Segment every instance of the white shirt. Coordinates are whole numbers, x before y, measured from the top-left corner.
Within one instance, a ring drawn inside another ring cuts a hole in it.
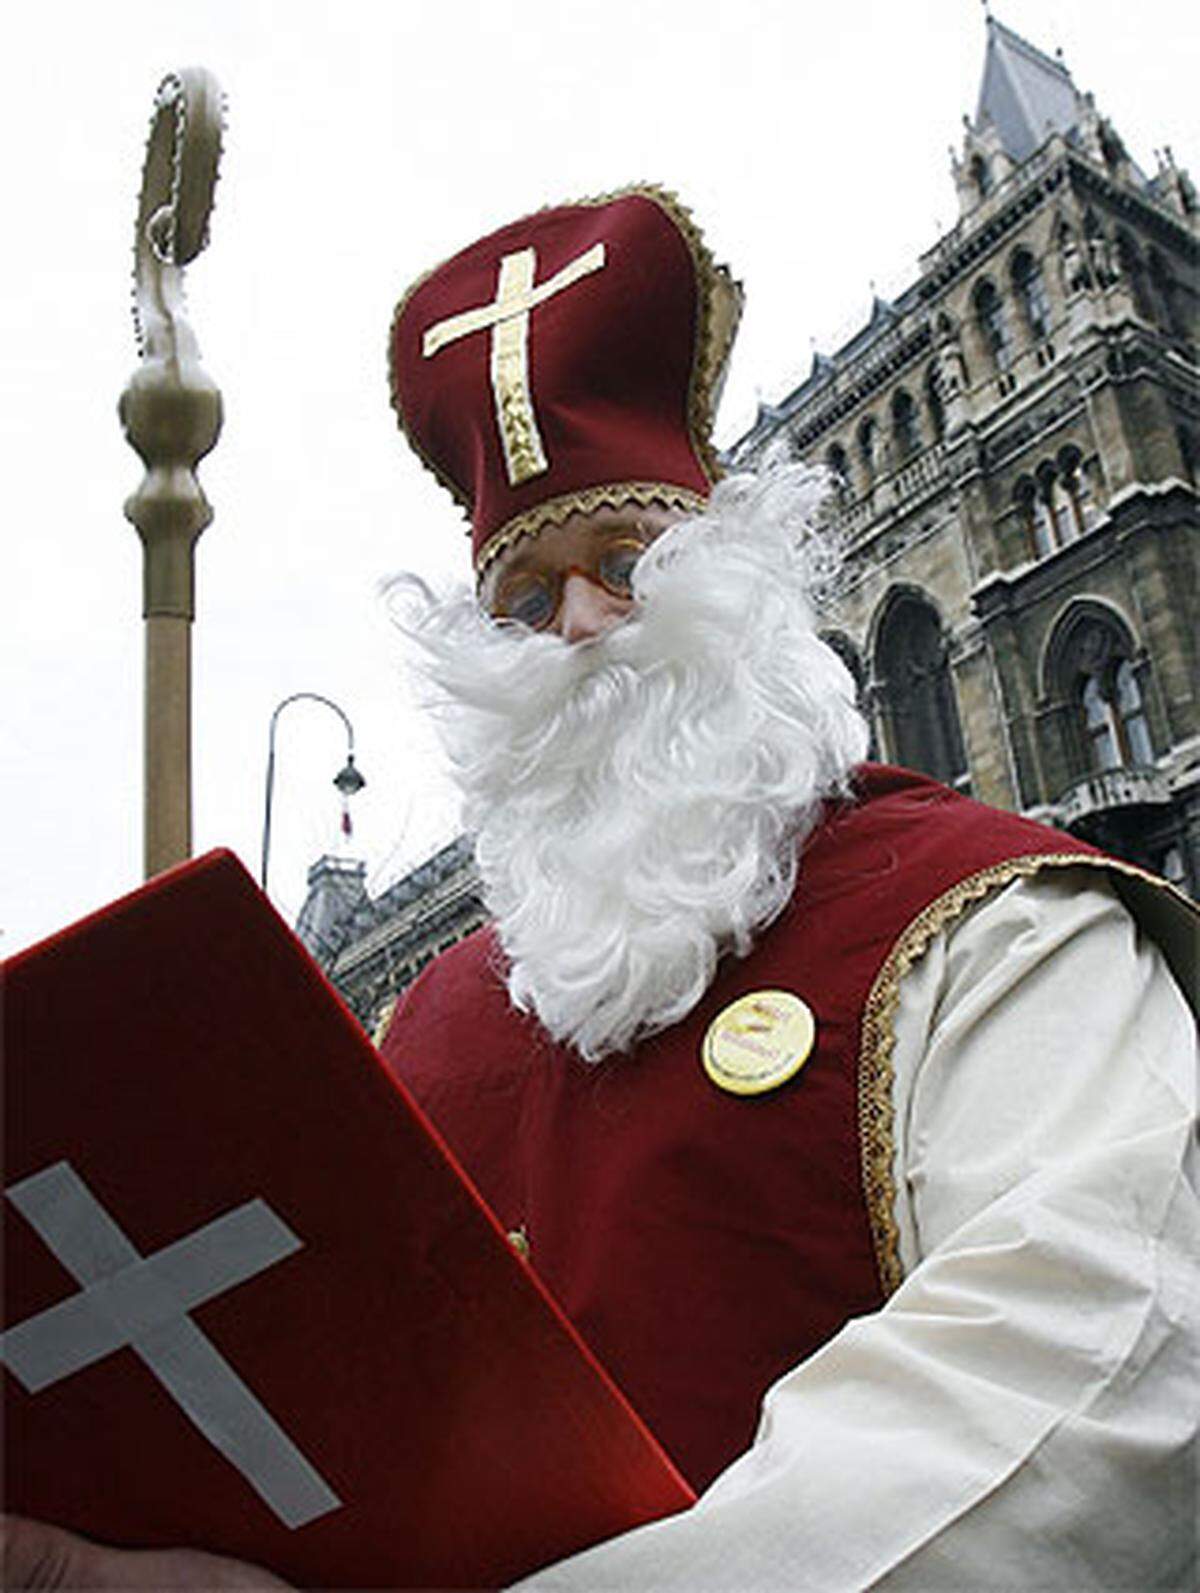
[[[520,1584],[521,1590],[710,1590],[995,1589],[1192,1588],[1197,1570],[1196,1439],[1200,1401],[1200,1211],[1195,1150],[1196,1046],[1190,1014],[1162,959],[1092,870],[1056,871],[1011,885],[938,937],[902,984],[894,1050],[897,1212],[906,1279],[878,1313],[855,1320],[766,1393],[757,1440],[687,1512],[637,1530],[548,1568]]]

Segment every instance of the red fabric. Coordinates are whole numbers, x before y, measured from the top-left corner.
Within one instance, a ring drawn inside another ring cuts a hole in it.
[[[246,1202],[262,1198],[302,1242],[292,1254],[197,1305],[189,1316],[340,1497],[341,1507],[290,1530],[185,1415],[128,1344],[30,1394],[4,1367],[4,1505],[119,1544],[198,1544],[269,1566],[291,1583],[318,1588],[503,1586],[539,1565],[690,1502],[688,1490],[547,1298],[308,957],[231,855],[218,853],[185,866],[9,963],[5,970],[4,1168],[6,1188],[66,1158],[142,1257],[151,1257]],[[79,1294],[79,1285],[8,1199],[3,1201],[3,1327],[7,1330]]]
[[[701,1489],[751,1442],[764,1389],[832,1336],[846,1320],[882,1304],[861,1180],[856,1078],[864,997],[895,939],[923,908],[956,882],[993,863],[1023,854],[1090,850],[1073,838],[975,803],[907,771],[869,766],[861,772],[861,801],[836,808],[807,846],[793,903],[746,960],[727,959],[701,1003],[681,1024],[641,1045],[635,1054],[589,1067],[508,1006],[494,935],[483,930],[440,958],[411,990],[385,1041],[385,1058],[422,1102],[506,1226],[525,1226],[535,1269],[694,1485]],[[794,1080],[767,1095],[740,1098],[719,1091],[700,1070],[700,1046],[711,1019],[738,996],[773,986],[791,990],[807,1001],[818,1021],[815,1053]]]
[[[543,211],[498,230],[440,266],[403,301],[392,328],[390,352],[394,404],[402,425],[416,447],[472,512],[474,553],[512,517],[568,493],[614,482],[663,482],[707,496],[712,480],[689,432],[688,406],[698,335],[699,295],[695,257],[675,218],[661,204],[641,194],[628,194],[601,205],[576,204]],[[421,341],[429,326],[496,299],[500,258],[532,246],[536,253],[535,287],[600,242],[606,249],[606,263],[529,311],[529,389],[550,469],[515,487],[509,486],[490,377],[491,328],[476,330],[424,358]]]

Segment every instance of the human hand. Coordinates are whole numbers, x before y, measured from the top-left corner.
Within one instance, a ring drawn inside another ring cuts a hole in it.
[[[285,1588],[289,1586],[268,1572],[242,1562],[189,1549],[128,1551],[103,1546],[59,1528],[12,1515],[0,1517],[0,1585],[6,1590],[55,1589],[188,1590],[199,1593],[253,1593],[257,1590]]]

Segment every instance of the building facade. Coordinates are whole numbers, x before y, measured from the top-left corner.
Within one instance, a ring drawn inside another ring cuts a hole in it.
[[[1200,225],[1194,187],[1165,151],[1153,179],[1141,172],[1091,97],[1077,91],[1065,67],[990,18],[979,104],[952,165],[960,217],[920,260],[916,281],[892,304],[877,299],[868,325],[831,357],[816,357],[807,380],[778,404],[761,407],[755,425],[728,453],[733,468],[757,467],[780,455],[827,466],[833,478],[847,566],[826,634],[855,675],[879,756],[924,770],[983,800],[1071,830],[1200,894],[1200,713],[1196,680],[1198,387]]]
[[[915,281],[891,304],[877,299],[869,323],[778,404],[761,407],[755,424],[726,454],[728,468],[756,468],[782,455],[829,468],[847,566],[825,633],[855,676],[877,756],[921,769],[982,800],[1072,831],[1200,895],[1200,704],[1197,697],[1197,475],[1200,447],[1197,335],[1200,318],[1200,220],[1194,187],[1166,150],[1149,178],[1066,68],[990,18],[979,105],[952,163],[960,219],[921,259]],[[320,860],[297,929],[362,1021],[372,1028],[428,959],[485,919],[467,843],[457,840],[374,901],[365,892],[362,865]]]
[[[307,896],[296,925],[297,935],[368,1032],[378,1034],[390,1016],[396,998],[432,958],[480,926],[486,919],[471,847],[465,837],[457,837],[378,896],[368,895],[364,863],[323,856],[309,871]]]

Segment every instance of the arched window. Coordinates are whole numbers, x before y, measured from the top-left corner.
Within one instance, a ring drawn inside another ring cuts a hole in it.
[[[1105,696],[1100,676],[1096,673],[1082,676],[1079,685],[1079,699],[1083,709],[1089,754],[1089,764],[1092,769],[1102,771],[1120,767],[1122,762],[1116,731],[1116,719],[1111,701]]]
[[[1113,678],[1119,742],[1123,756],[1134,764],[1148,765],[1154,762],[1154,757],[1142,695],[1133,664],[1127,657],[1117,664]]]
[[[924,383],[924,396],[932,433],[935,440],[940,441],[945,434],[945,410],[940,393],[936,364],[930,364],[926,371]]]
[[[1085,721],[1090,765],[1094,770],[1101,771],[1132,765],[1151,765],[1154,760],[1141,694],[1132,664],[1126,659],[1114,660],[1110,666],[1081,676],[1078,683],[1078,695]]]
[[[1082,453],[1075,444],[1068,444],[1060,448],[1056,457],[1059,483],[1069,503],[1073,537],[1082,535],[1091,528],[1096,516],[1087,474],[1082,465]]]
[[[979,283],[974,292],[974,301],[977,319],[982,339],[997,369],[1001,372],[1007,371],[1011,363],[1011,349],[1000,296],[993,283],[986,279]]]
[[[1055,463],[1044,459],[1035,470],[1037,489],[1036,514],[1039,526],[1039,552],[1047,553],[1075,539],[1078,531],[1070,500],[1059,480],[1059,470]]]
[[[1043,340],[1049,335],[1051,314],[1040,266],[1030,251],[1022,249],[1015,256],[1012,267],[1012,280],[1023,318],[1032,336],[1038,340]]]
[[[1039,511],[1037,487],[1032,477],[1023,474],[1016,482],[1013,491],[1013,498],[1025,536],[1026,550],[1030,557],[1039,558],[1052,551],[1052,545],[1046,533]]]
[[[880,627],[878,645],[878,674],[885,716],[890,729],[896,760],[954,786],[965,787],[968,782],[966,760],[946,645],[935,609],[920,595],[906,594],[892,601]]]
[[[897,457],[902,460],[917,452],[921,445],[916,406],[911,397],[903,388],[895,393],[892,402],[892,421]]]
[[[989,195],[994,186],[991,171],[988,163],[982,154],[977,153],[971,160],[970,167],[971,179],[977,193],[981,199]]]
[[[1139,667],[1133,660],[1131,643],[1117,619],[1091,612],[1076,617],[1059,648],[1056,668],[1059,690],[1073,708],[1083,770],[1102,772],[1123,767],[1153,765],[1154,757]]]
[[[844,503],[849,495],[849,468],[845,450],[840,443],[833,443],[826,453],[826,465],[832,479],[834,492],[839,503]]]
[[[874,478],[876,466],[876,426],[874,420],[870,415],[862,420],[857,433],[857,449],[865,483],[869,486]]]

